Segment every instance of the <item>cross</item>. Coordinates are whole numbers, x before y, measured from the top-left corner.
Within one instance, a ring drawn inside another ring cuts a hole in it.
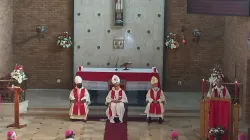
[[[240,65],[237,64],[235,60],[235,64],[233,64],[233,66],[235,70],[235,74],[234,75],[236,81],[237,69]]]

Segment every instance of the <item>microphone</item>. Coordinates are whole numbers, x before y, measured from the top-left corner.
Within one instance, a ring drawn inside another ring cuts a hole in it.
[[[115,71],[118,71],[118,68],[117,68],[119,57],[116,62],[115,69]]]

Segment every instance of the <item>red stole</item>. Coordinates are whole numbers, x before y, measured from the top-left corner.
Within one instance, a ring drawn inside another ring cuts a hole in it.
[[[114,101],[115,97],[115,90],[111,90],[111,99],[113,99]],[[122,92],[123,94],[122,90],[123,91],[121,88],[119,92],[119,96],[118,100],[121,100],[122,98]],[[112,115],[112,111],[110,105],[109,107],[109,114],[110,118]]]
[[[217,89],[215,87],[214,92],[214,97],[219,97],[219,94]],[[224,98],[226,94],[226,90],[225,86],[222,90],[223,98]]]
[[[150,103],[150,108],[149,113],[154,114],[162,114],[161,109],[160,103],[154,104],[156,103]],[[159,89],[156,96],[156,99],[154,95],[154,91],[152,88],[150,91],[150,97],[154,100],[152,101],[156,101],[160,99],[161,95],[161,89]]]
[[[86,115],[84,103],[82,103],[81,99],[84,97],[85,93],[85,88],[83,88],[81,89],[80,98],[78,98],[77,88],[74,88],[73,93],[74,91],[74,97],[76,102],[74,103],[73,108],[73,115],[78,115],[78,110],[80,110],[80,115]]]

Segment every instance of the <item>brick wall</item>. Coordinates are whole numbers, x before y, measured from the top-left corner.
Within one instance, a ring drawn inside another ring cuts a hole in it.
[[[29,79],[27,84],[28,88],[70,88],[72,84],[72,49],[62,49],[57,46],[56,45],[58,35],[62,32],[67,31],[72,32],[72,0],[42,0],[24,0],[20,1],[18,0],[14,0],[14,34],[14,38],[15,60],[24,66],[24,69]],[[37,38],[35,29],[37,25],[44,25],[48,27],[48,31],[49,32],[45,33],[45,38],[40,41]],[[56,82],[58,78],[62,79],[60,85]]]
[[[186,14],[187,1],[181,0],[168,0],[167,19],[167,31],[170,32],[176,33],[177,35],[181,35],[181,28],[183,25],[186,29],[185,36],[187,41],[187,45],[180,48],[176,50],[167,50],[166,55],[167,59],[166,66],[166,85],[167,91],[201,91],[201,79],[208,79],[210,75],[210,69],[216,64],[222,64],[224,45],[223,47],[224,25],[224,17],[217,16],[197,15]],[[197,44],[192,42],[192,31],[196,28],[201,30],[201,41]],[[183,81],[181,86],[177,85],[178,81]]]
[[[250,59],[249,61],[250,56],[247,42],[249,34],[250,26],[249,27],[250,21],[248,17],[226,17],[225,20],[224,42],[224,47],[225,45],[224,51],[225,55],[224,56],[224,68],[225,74],[230,78],[228,79],[234,80],[235,71],[234,66],[235,62],[238,66],[238,67],[236,71],[236,78],[239,82],[243,84],[243,86],[240,99],[241,99],[242,103],[242,107],[243,117],[246,121],[250,122],[250,110],[249,106],[248,108],[246,107],[250,105],[250,97],[248,93],[250,92],[249,86],[250,82]]]
[[[0,3],[0,43],[0,57],[1,55],[0,64],[0,78],[3,77],[4,77],[10,73],[11,69],[13,69],[13,59],[12,42],[13,24],[13,1],[7,0],[1,0]]]

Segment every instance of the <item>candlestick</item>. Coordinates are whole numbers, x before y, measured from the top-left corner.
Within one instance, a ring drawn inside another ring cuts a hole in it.
[[[202,97],[204,97],[204,87],[205,81],[206,80],[202,79]]]
[[[235,81],[235,100],[237,98],[238,94],[238,83],[239,82]]]

